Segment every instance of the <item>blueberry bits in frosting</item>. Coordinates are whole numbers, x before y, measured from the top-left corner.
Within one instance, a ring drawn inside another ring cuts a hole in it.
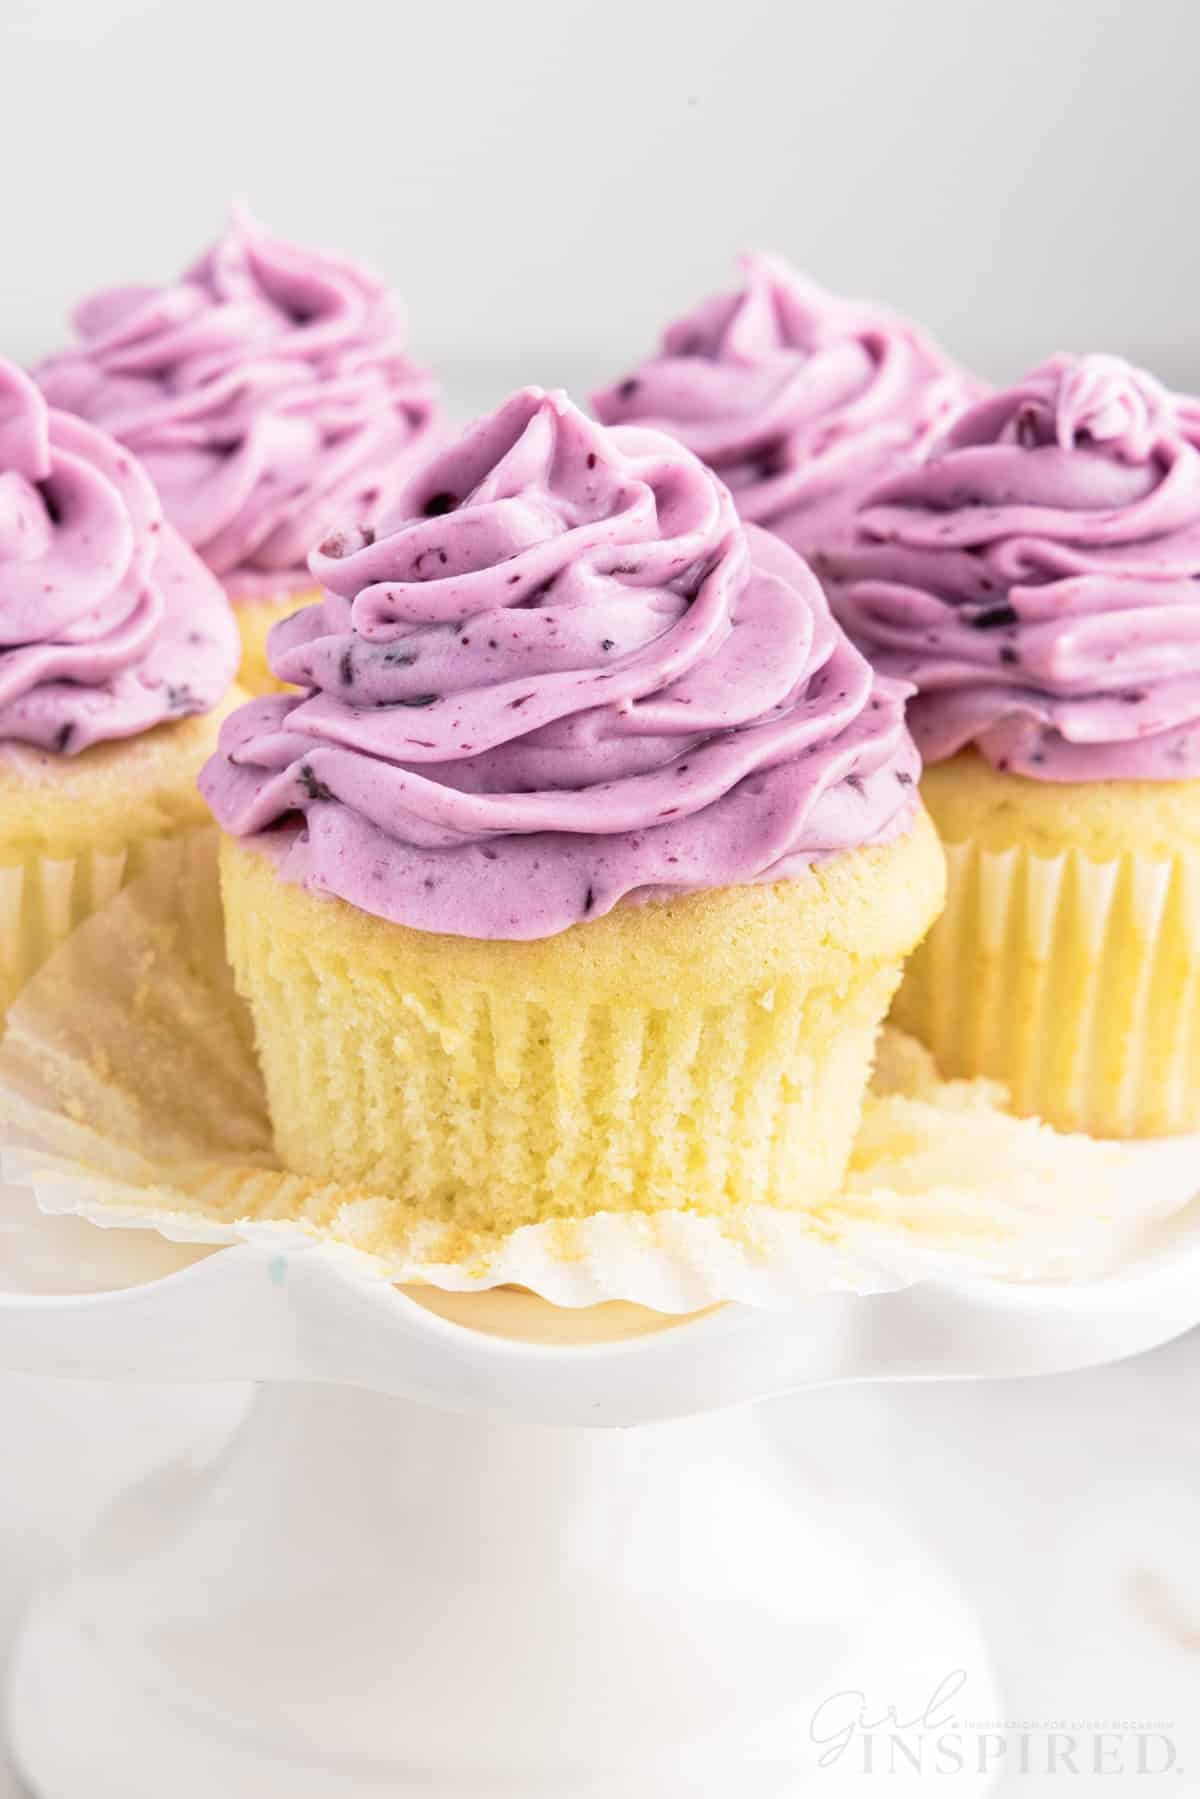
[[[427,517],[439,517],[455,510],[459,502],[455,495],[443,490],[431,495],[423,504],[421,510],[423,515]]]

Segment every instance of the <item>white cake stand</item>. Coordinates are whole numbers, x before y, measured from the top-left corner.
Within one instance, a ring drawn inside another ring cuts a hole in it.
[[[424,1299],[367,1280],[322,1250],[274,1255],[249,1245],[205,1253],[60,1219],[37,1222],[76,1258],[88,1291],[0,1294],[0,1366],[109,1380],[256,1380],[264,1385],[240,1437],[212,1466],[173,1468],[119,1504],[62,1583],[35,1601],[16,1657],[10,1718],[17,1763],[39,1799],[704,1799],[769,1799],[854,1790],[869,1755],[893,1794],[928,1790],[909,1758],[956,1742],[964,1762],[954,1793],[984,1793],[975,1745],[1004,1713],[974,1621],[951,1582],[887,1509],[887,1469],[866,1499],[777,1465],[756,1433],[748,1402],[829,1382],[1030,1374],[1082,1367],[1154,1347],[1200,1321],[1200,1216],[1193,1207],[1140,1261],[1115,1278],[1064,1287],[940,1283],[870,1300],[830,1296],[775,1314],[730,1306],[674,1323],[619,1305],[565,1314],[518,1293]]]

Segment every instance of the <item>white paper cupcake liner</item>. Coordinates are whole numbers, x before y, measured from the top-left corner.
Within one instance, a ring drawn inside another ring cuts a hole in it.
[[[1089,1129],[1137,1141],[1145,1133],[1190,1130],[1195,1122],[1200,1068],[1200,857],[1189,851],[1158,859],[1134,845],[1123,855],[1098,862],[1074,849],[1048,855],[1038,844],[994,850],[965,841],[946,845],[949,877],[946,908],[911,960],[893,1008],[893,1018],[929,1046],[943,1068],[980,1072],[1004,1082],[1017,1111],[1051,1117],[1063,1128]]]
[[[87,918],[104,907],[129,883],[144,873],[174,840],[166,838],[146,838],[109,852],[86,850],[71,858],[30,855],[0,868],[0,1019],[30,979]]]
[[[32,1189],[41,1210],[203,1245],[245,1241],[338,1254],[386,1281],[464,1291],[513,1283],[566,1307],[623,1299],[666,1312],[690,1311],[725,1300],[772,1307],[824,1292],[879,1293],[931,1278],[1065,1279],[1094,1274],[1116,1265],[1151,1224],[1186,1202],[1199,1185],[1200,1145],[1192,1138],[1123,1147],[1065,1135],[1004,1112],[1002,1090],[988,1082],[939,1082],[927,1054],[897,1032],[886,1033],[845,1189],[836,1201],[812,1210],[753,1207],[731,1221],[692,1213],[616,1214],[530,1226],[496,1238],[413,1219],[412,1208],[387,1195],[338,1189],[286,1172],[276,1164],[248,1014],[225,964],[213,838],[205,836],[168,845],[149,871],[80,927],[26,988],[10,1016],[0,1055],[0,1132],[5,1176]]]

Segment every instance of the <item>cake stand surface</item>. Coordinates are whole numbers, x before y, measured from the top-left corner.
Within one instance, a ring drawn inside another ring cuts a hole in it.
[[[171,1468],[117,1506],[61,1583],[35,1601],[16,1659],[9,1710],[17,1764],[41,1799],[600,1799],[769,1799],[852,1790],[872,1770],[902,1795],[951,1770],[956,1796],[989,1791],[1001,1702],[970,1612],[945,1574],[888,1510],[886,1468],[869,1499],[802,1476],[773,1459],[745,1402],[834,1381],[1048,1372],[1116,1358],[1167,1340],[1200,1320],[1200,1220],[1193,1212],[1121,1277],[1060,1288],[948,1282],[876,1298],[826,1297],[774,1314],[729,1307],[670,1323],[627,1306],[559,1313],[522,1294],[418,1296],[368,1281],[321,1250],[274,1255],[249,1245],[208,1254],[162,1245],[170,1271],[90,1294],[9,1291],[0,1296],[0,1363],[11,1368],[110,1379],[258,1379],[263,1390],[238,1438],[213,1464]]]

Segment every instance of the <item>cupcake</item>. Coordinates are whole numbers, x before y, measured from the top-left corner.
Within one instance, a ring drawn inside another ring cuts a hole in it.
[[[218,721],[239,696],[230,688],[238,662],[238,633],[220,585],[164,519],[153,485],[128,451],[82,420],[51,410],[35,384],[12,364],[0,363],[0,1010],[5,1012],[22,985],[71,930],[140,869],[152,843],[208,821],[195,779],[216,742]]]
[[[1200,1128],[1200,453],[1183,441],[1175,408],[1157,381],[1111,355],[1057,356],[1012,388],[972,407],[929,462],[880,484],[861,509],[855,542],[835,557],[829,586],[836,612],[879,671],[917,686],[907,716],[927,764],[922,793],[949,852],[950,882],[947,910],[911,964],[894,1015],[929,1046],[947,1075],[991,1074],[1009,1085],[1015,1107],[1065,1129],[1118,1138],[1171,1134]]]
[[[741,518],[770,530],[819,567],[824,550],[841,540],[865,491],[887,473],[922,459],[934,441],[979,390],[916,326],[878,306],[836,297],[800,275],[775,255],[747,255],[741,259],[742,286],[708,301],[666,330],[660,352],[629,376],[594,396],[594,409],[606,423],[641,422],[673,434],[710,465],[732,491]]]
[[[161,287],[129,286],[103,291],[83,302],[74,317],[80,343],[43,363],[33,373],[52,404],[99,425],[137,453],[159,489],[167,516],[224,584],[234,606],[243,642],[242,684],[255,692],[271,687],[264,645],[272,623],[314,598],[306,555],[335,518],[369,523],[389,507],[417,453],[426,452],[438,417],[433,383],[407,359],[402,319],[395,298],[373,275],[339,256],[304,249],[270,238],[238,210],[223,238],[177,282]]]
[[[521,392],[412,477],[379,535],[358,528],[331,536],[310,559],[325,599],[274,628],[269,653],[276,677],[306,691],[255,700],[228,719],[201,785],[226,833],[222,872],[231,962],[253,1014],[279,1154],[288,1168],[349,1187],[402,1196],[431,1219],[494,1232],[585,1212],[818,1205],[840,1187],[878,1032],[905,956],[930,923],[943,893],[941,854],[915,796],[919,764],[903,722],[903,692],[877,679],[834,623],[815,579],[787,547],[740,524],[726,489],[684,448],[656,432],[598,428],[557,393]]]

